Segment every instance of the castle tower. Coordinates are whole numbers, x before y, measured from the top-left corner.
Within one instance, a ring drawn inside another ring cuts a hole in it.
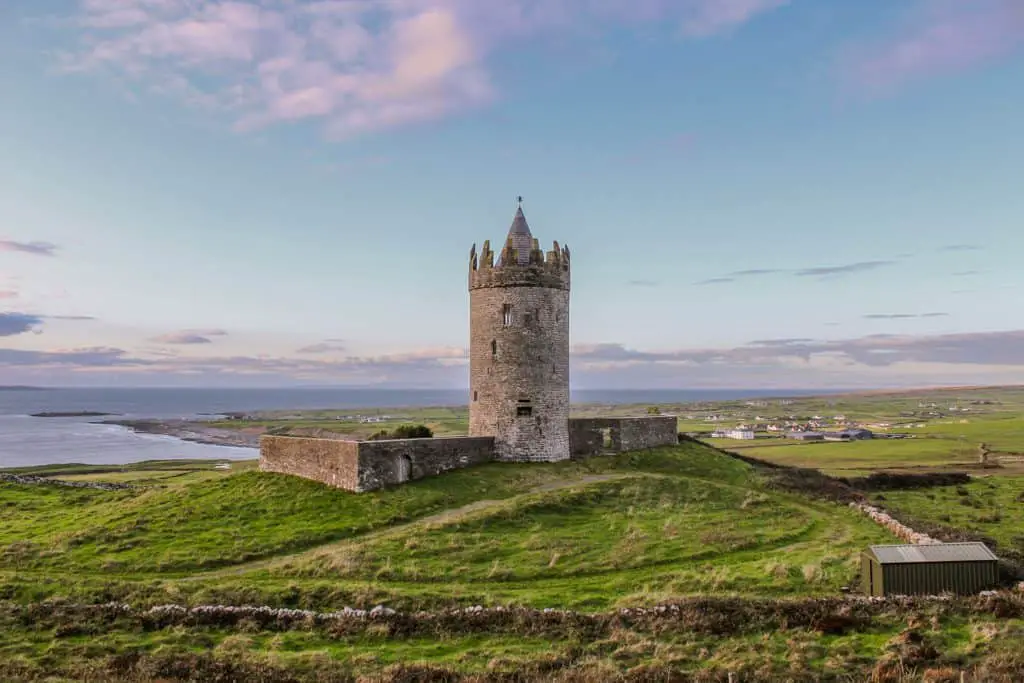
[[[568,427],[569,409],[569,331],[570,253],[556,242],[546,255],[532,235],[520,204],[497,262],[487,240],[478,256],[475,244],[470,252],[470,436],[494,436],[496,460],[517,462],[567,460],[570,456]]]

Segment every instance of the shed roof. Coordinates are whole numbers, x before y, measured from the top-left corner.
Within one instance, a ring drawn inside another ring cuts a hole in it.
[[[987,561],[999,560],[983,542],[962,542],[960,543],[925,544],[919,545],[873,545],[869,548],[881,564],[898,564]]]

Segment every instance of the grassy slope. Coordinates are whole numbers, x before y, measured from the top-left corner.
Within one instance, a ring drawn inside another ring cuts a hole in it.
[[[693,593],[773,596],[830,595],[853,577],[855,555],[866,543],[891,541],[883,531],[845,508],[767,490],[747,465],[692,443],[673,448],[559,465],[487,465],[373,494],[356,496],[294,478],[256,473],[188,472],[199,481],[163,480],[147,490],[114,492],[0,485],[0,599],[31,600],[58,595],[88,601],[266,604],[322,609],[383,603],[410,609],[473,604],[516,603],[595,610],[654,602]],[[171,658],[207,651],[219,662],[248,663],[278,681],[283,671],[300,677],[337,667],[365,674],[379,673],[397,662],[435,666],[458,672],[508,672],[542,664],[590,671],[590,680],[609,680],[618,673],[662,666],[685,671],[745,671],[750,678],[800,674],[822,680],[856,673],[865,678],[879,657],[901,657],[905,616],[893,615],[843,635],[827,635],[804,629],[712,635],[681,630],[653,633],[624,628],[598,636],[570,633],[442,635],[432,639],[373,632],[347,636],[320,632],[184,627],[149,632],[127,624],[90,632],[74,627],[55,637],[53,629],[34,630],[22,622],[0,623],[0,661],[17,671],[64,675],[74,681],[84,671],[99,671],[104,657],[132,653]],[[916,628],[936,649],[935,667],[1017,656],[999,643],[1024,635],[1022,621],[949,616],[919,620]],[[447,519],[415,522],[438,512],[484,500],[478,509]],[[587,477],[584,483],[559,490],[537,490]],[[236,565],[257,558],[271,558],[270,565]],[[596,475],[621,477],[595,481]]]
[[[709,592],[782,595],[827,594],[852,581],[856,554],[867,543],[891,540],[881,529],[845,508],[766,491],[748,465],[693,444],[647,452],[552,465],[486,465],[371,494],[352,495],[297,478],[249,472],[226,476],[218,471],[199,483],[175,484],[173,479],[140,491],[107,492],[61,488],[0,486],[6,522],[0,529],[0,570],[19,570],[22,579],[8,575],[8,591],[15,595],[93,591],[121,580],[135,585],[128,595],[160,595],[171,589],[201,599],[224,599],[322,607],[374,601],[412,606],[504,602],[600,609],[619,604],[645,604],[667,596]],[[419,526],[411,521],[478,501],[499,501],[468,514]],[[629,476],[546,493],[537,489],[598,474]],[[233,568],[241,563],[284,557],[275,564]],[[189,574],[187,583],[165,582]],[[70,584],[54,579],[71,574]]]
[[[959,487],[939,487],[930,489],[886,492],[875,500],[898,514],[946,526],[977,531],[996,540],[1001,547],[1012,548],[1024,554],[1024,477],[987,477]]]

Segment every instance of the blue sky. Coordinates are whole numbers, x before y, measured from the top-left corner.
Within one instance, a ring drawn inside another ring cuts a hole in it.
[[[468,317],[466,266],[470,245],[503,239],[521,193],[535,237],[573,249],[573,383],[579,387],[859,387],[1024,382],[1024,313],[1020,309],[1024,160],[1024,6],[1015,0],[789,0],[36,0],[0,7],[0,78],[7,106],[0,108],[0,382],[66,385],[205,385],[366,384],[457,387],[465,384]]]

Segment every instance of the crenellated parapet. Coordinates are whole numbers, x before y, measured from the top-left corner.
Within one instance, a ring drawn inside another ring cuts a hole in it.
[[[475,243],[470,252],[469,290],[496,287],[543,287],[570,290],[570,252],[568,246],[561,246],[554,240],[552,250],[543,252],[537,239],[532,239],[532,247],[523,258],[523,252],[514,246],[513,241],[510,237],[496,258],[488,240],[484,242],[482,251],[478,254]]]

